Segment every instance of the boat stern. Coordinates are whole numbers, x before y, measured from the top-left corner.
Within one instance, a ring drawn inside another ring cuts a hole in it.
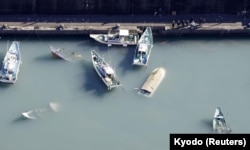
[[[0,82],[5,83],[14,84],[16,82],[17,78],[15,78],[8,76],[2,76],[1,74],[0,78]]]

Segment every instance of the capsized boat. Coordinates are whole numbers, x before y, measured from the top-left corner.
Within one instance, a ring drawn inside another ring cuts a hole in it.
[[[50,49],[52,54],[54,57],[62,59],[67,61],[71,61],[77,59],[82,58],[82,55],[78,54],[77,54],[74,52],[70,52],[70,54],[67,54],[65,50],[61,48],[56,48],[50,45]]]
[[[213,120],[213,130],[218,133],[230,133],[231,131],[231,130],[227,125],[223,114],[220,107],[217,107],[215,111],[214,117]]]
[[[148,66],[147,65],[150,55],[151,51],[153,47],[153,39],[151,27],[147,27],[140,38],[137,44],[134,55],[133,64],[134,65]]]
[[[13,41],[6,53],[6,54],[3,61],[0,73],[0,82],[7,83],[15,83],[17,81],[19,70],[21,63],[21,55],[19,47],[19,42],[15,41]]]
[[[165,76],[166,71],[165,70],[164,68],[160,67],[161,68],[157,68],[153,70],[146,80],[142,86],[139,91],[139,94],[141,94],[148,97],[152,96],[155,91],[159,85],[162,81]]]
[[[29,110],[21,113],[22,117],[26,118],[27,119],[37,119],[45,115],[46,113],[51,112],[55,112],[59,111],[59,107],[60,107],[58,103],[52,102],[51,101],[47,107],[39,108],[33,110]]]
[[[93,66],[96,71],[98,75],[102,80],[105,84],[107,86],[108,90],[110,90],[117,87],[122,86],[122,85],[116,74],[114,70],[98,53],[94,50],[92,50],[91,53],[92,60]]]
[[[90,38],[91,38],[97,41],[97,42],[105,44],[109,46],[116,45],[123,45],[125,47],[129,45],[136,45],[139,39],[139,37],[138,33],[130,33],[132,32],[126,29],[118,29],[120,30],[109,31],[108,34],[90,34]]]

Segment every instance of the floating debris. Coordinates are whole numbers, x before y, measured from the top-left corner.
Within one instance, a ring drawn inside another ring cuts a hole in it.
[[[23,111],[21,115],[23,115],[21,116],[27,119],[37,119],[45,115],[46,114],[48,114],[50,112],[58,112],[60,110],[60,106],[59,104],[54,102],[50,102],[48,106],[47,107],[37,108],[33,110],[29,110],[24,112]]]

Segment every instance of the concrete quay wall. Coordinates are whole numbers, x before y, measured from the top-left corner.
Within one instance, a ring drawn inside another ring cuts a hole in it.
[[[0,22],[0,27],[2,23],[2,27],[0,31],[0,36],[9,35],[69,35],[83,35],[87,36],[90,34],[107,33],[109,30],[117,27],[117,23],[105,23],[107,24],[99,23],[69,23],[65,22],[57,23],[49,22],[51,23],[39,23],[29,22],[25,23],[19,22]],[[205,23],[201,25],[197,25],[193,27],[187,26],[179,26],[172,28],[172,24],[168,23],[119,23],[119,28],[124,29],[128,29],[134,32],[142,33],[144,28],[148,26],[153,28],[152,29],[154,36],[196,36],[194,35],[203,36],[231,36],[238,35],[242,36],[243,35],[247,36],[250,35],[250,29],[246,28],[241,22],[236,22],[232,23]]]

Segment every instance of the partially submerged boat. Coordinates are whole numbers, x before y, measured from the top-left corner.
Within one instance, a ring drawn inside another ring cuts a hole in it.
[[[82,58],[82,55],[78,54],[73,53],[75,52],[70,52],[70,54],[66,54],[66,51],[64,49],[60,48],[56,48],[50,45],[50,49],[52,54],[54,57],[62,59],[67,61],[71,61],[77,59]]]
[[[107,86],[108,90],[110,90],[117,87],[122,86],[122,85],[115,72],[111,66],[100,56],[99,55],[95,50],[92,50],[91,53],[92,60],[93,66],[96,71],[98,75],[102,80],[105,84]]]
[[[59,104],[54,102],[50,102],[48,106],[47,107],[39,108],[32,110],[26,111],[21,113],[22,117],[26,118],[27,119],[37,119],[45,115],[46,113],[51,112],[57,112],[59,109]]]
[[[223,114],[220,107],[217,107],[215,111],[214,117],[213,120],[213,130],[218,133],[231,133],[231,129],[228,127]]]
[[[13,41],[11,45],[7,51],[3,61],[0,73],[0,82],[7,83],[15,83],[17,81],[19,70],[21,63],[21,55],[19,47],[19,42],[15,41]]]
[[[140,38],[138,42],[136,47],[133,61],[133,65],[136,65],[147,66],[147,65],[151,51],[153,47],[153,40],[152,31],[151,27],[147,27]]]
[[[146,80],[142,86],[139,91],[139,94],[141,94],[148,97],[152,96],[155,91],[158,87],[159,85],[162,81],[165,76],[166,71],[165,70],[164,68],[160,67],[161,68],[157,68],[153,70]]]
[[[139,37],[138,33],[132,33],[128,30],[124,29],[118,29],[120,30],[109,31],[108,34],[90,34],[90,38],[91,38],[97,41],[97,42],[105,44],[109,46],[116,45],[123,45],[125,47],[129,45],[136,45],[138,41]]]

